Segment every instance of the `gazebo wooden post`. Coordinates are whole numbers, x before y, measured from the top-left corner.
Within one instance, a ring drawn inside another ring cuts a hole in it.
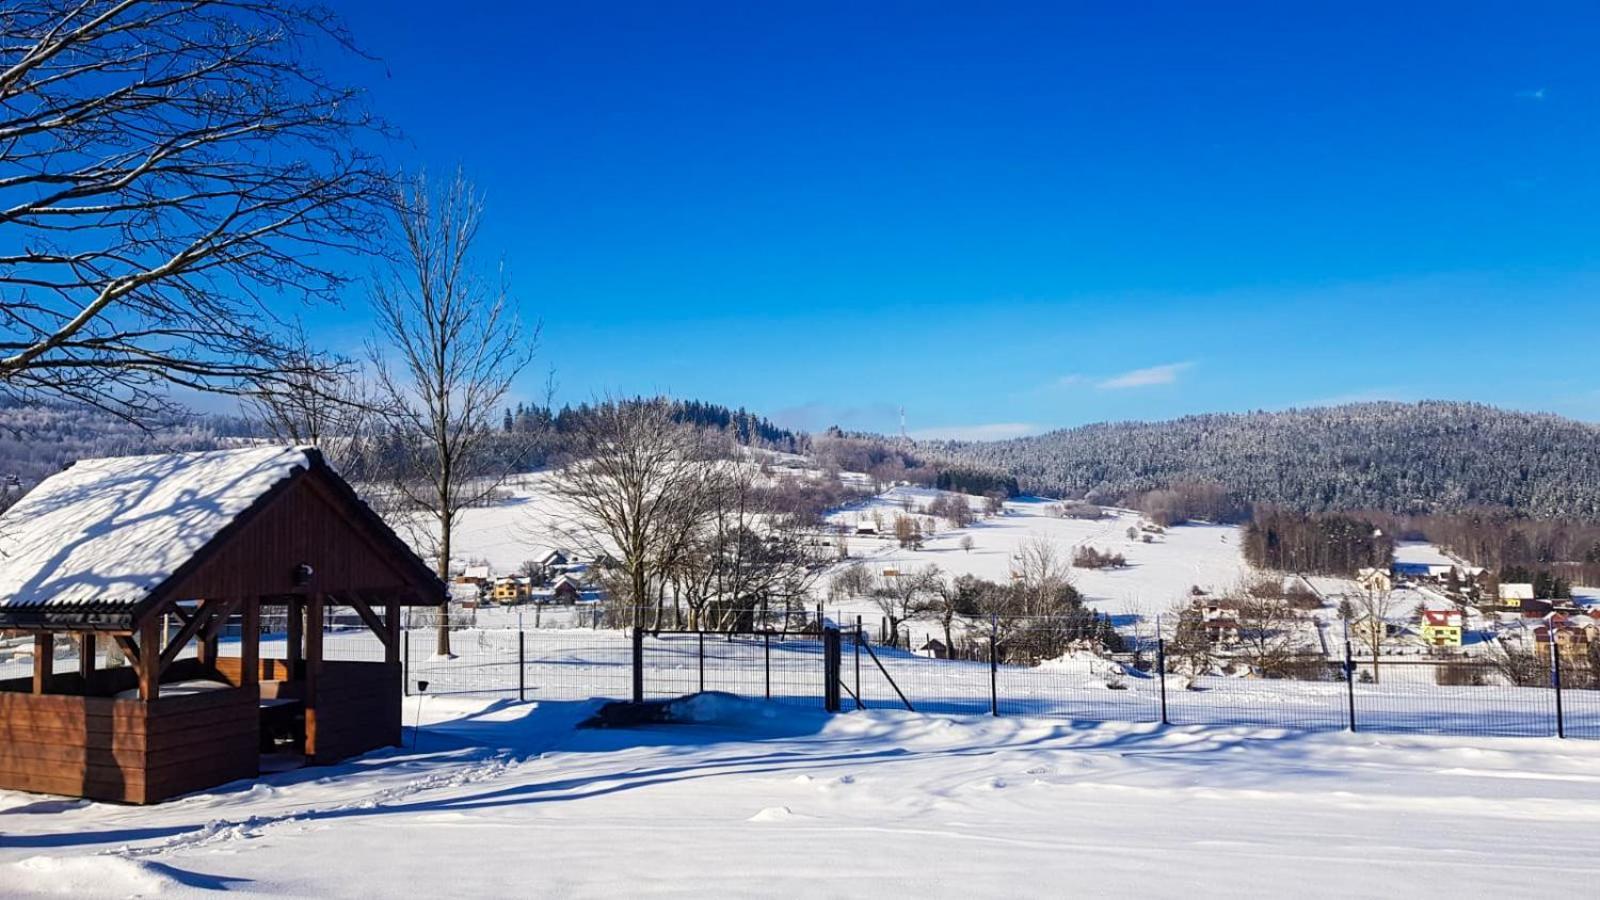
[[[163,650],[164,614],[152,614],[146,616],[139,626],[139,654],[137,663],[140,699],[147,703],[156,700],[159,695],[159,683]]]
[[[241,611],[242,629],[240,646],[241,668],[241,687],[259,683],[260,671],[259,652],[260,640],[260,597],[246,597]]]
[[[84,687],[87,691],[87,683],[95,671],[97,663],[97,643],[95,634],[91,632],[82,632],[79,637],[79,673],[85,682]]]
[[[49,632],[38,632],[34,634],[33,649],[33,667],[32,692],[36,694],[44,694],[53,672],[53,634]]]
[[[385,662],[391,664],[399,663],[400,647],[400,623],[401,609],[398,599],[391,597],[385,605],[385,627],[388,637],[385,647]]]
[[[305,727],[305,756],[314,757],[317,751],[317,686],[323,660],[323,621],[325,596],[320,593],[314,593],[306,600],[305,658],[304,701]]]

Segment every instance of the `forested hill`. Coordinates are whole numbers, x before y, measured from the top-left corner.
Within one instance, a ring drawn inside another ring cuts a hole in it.
[[[269,439],[271,433],[259,423],[243,417],[199,414],[162,416],[136,425],[95,409],[61,404],[25,405],[0,399],[0,508],[22,491],[77,459],[150,453],[215,449],[251,439]],[[504,410],[500,431],[491,445],[531,466],[544,466],[559,456],[583,418],[594,412],[590,404],[550,409],[526,404]],[[810,451],[809,436],[781,428],[756,413],[694,400],[673,401],[672,414],[675,421],[724,432],[740,444],[799,454]]]
[[[1310,511],[1376,509],[1400,512],[1444,512],[1484,506],[1511,508],[1531,516],[1600,520],[1600,427],[1555,416],[1507,411],[1473,403],[1426,402],[1417,404],[1373,403],[1273,412],[1198,415],[1165,422],[1096,424],[1000,442],[921,443],[918,450],[1006,470],[1018,476],[1024,490],[1060,496],[1090,496],[1105,501],[1126,500],[1145,491],[1188,483],[1219,485],[1243,500]]]

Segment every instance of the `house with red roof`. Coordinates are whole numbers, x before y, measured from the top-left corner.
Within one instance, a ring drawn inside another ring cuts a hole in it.
[[[1421,636],[1424,643],[1436,647],[1461,647],[1463,642],[1463,619],[1461,611],[1453,609],[1447,610],[1423,609],[1421,613]]]

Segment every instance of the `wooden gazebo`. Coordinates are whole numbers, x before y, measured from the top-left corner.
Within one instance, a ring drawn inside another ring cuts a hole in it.
[[[312,764],[328,763],[400,741],[402,684],[399,651],[401,606],[443,603],[446,587],[315,451],[302,448],[257,448],[81,461],[40,484],[0,517],[0,634],[33,635],[32,676],[0,681],[0,787],[145,804],[258,774],[263,749],[282,748]],[[324,657],[324,609],[351,607],[372,633],[370,661],[332,661]],[[263,610],[286,623],[281,657],[261,657]],[[57,639],[69,635],[77,648],[76,671],[55,671]],[[126,658],[127,665],[101,666],[101,650]]]

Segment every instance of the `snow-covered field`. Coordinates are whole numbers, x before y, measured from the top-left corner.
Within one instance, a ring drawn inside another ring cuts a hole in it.
[[[1214,728],[1078,723],[1027,718],[960,718],[879,711],[833,716],[741,701],[704,701],[693,711],[702,724],[599,730],[573,728],[594,709],[591,703],[511,704],[430,697],[409,702],[405,719],[424,722],[414,748],[383,751],[341,766],[278,774],[145,809],[0,792],[0,893],[99,897],[180,896],[222,890],[262,896],[1070,896],[1101,895],[1196,896],[1485,897],[1584,893],[1600,866],[1571,842],[1600,822],[1600,744],[1534,739],[1472,739],[1308,733],[1256,727]]]
[[[433,659],[431,631],[408,634],[407,682],[429,681],[429,696],[406,699],[406,745],[332,767],[274,774],[145,809],[0,791],[0,895],[177,896],[222,890],[264,896],[516,895],[557,896],[1046,896],[1118,894],[1165,896],[1482,896],[1560,892],[1586,885],[1600,867],[1578,851],[1551,855],[1600,819],[1600,742],[1553,740],[1555,694],[1546,688],[1446,687],[1391,665],[1379,684],[1234,678],[1169,679],[1163,727],[1161,680],[1102,659],[1071,655],[1033,667],[931,659],[879,646],[876,661],[846,641],[842,679],[869,707],[831,717],[821,712],[821,641],[806,637],[646,637],[646,694],[660,698],[711,689],[684,708],[691,725],[578,729],[604,698],[629,695],[631,638],[583,618],[586,608],[480,610],[476,625],[453,633],[454,659]],[[850,536],[851,559],[877,571],[925,568],[1007,582],[1018,551],[1042,537],[1067,557],[1081,544],[1127,556],[1128,568],[1072,571],[1089,604],[1132,630],[1187,599],[1191,587],[1226,591],[1247,576],[1236,528],[1190,524],[1144,540],[1126,536],[1140,517],[1124,510],[1090,521],[1054,517],[1044,501],[1021,500],[963,530],[942,528],[915,551],[886,538]],[[467,513],[456,543],[461,559],[485,559],[501,573],[564,543],[561,512],[537,475],[519,481],[510,500]],[[1565,691],[1568,736],[1600,737],[1600,691]],[[925,505],[934,492],[903,487],[834,515],[838,522]],[[376,659],[382,648],[371,635],[352,628],[326,635],[329,659]],[[860,599],[828,606],[830,618],[875,624],[877,608]],[[27,672],[28,658],[0,659],[0,675]],[[1406,546],[1407,561],[1431,561],[1432,547]],[[1362,731],[1344,733],[1352,699]],[[913,647],[935,626],[915,623]],[[1312,579],[1328,595],[1341,580]],[[1002,716],[988,717],[992,685]]]
[[[1053,517],[1047,500],[1025,499],[1007,502],[1005,515],[980,520],[971,527],[957,530],[943,526],[920,550],[901,550],[891,537],[848,537],[852,559],[879,569],[919,569],[933,564],[949,575],[971,574],[1001,582],[1009,581],[1014,556],[1025,543],[1040,538],[1051,541],[1066,558],[1080,544],[1125,554],[1130,566],[1117,570],[1074,570],[1074,583],[1094,607],[1127,623],[1137,616],[1154,617],[1184,599],[1190,587],[1227,588],[1236,584],[1248,570],[1239,552],[1239,530],[1232,526],[1190,525],[1170,529],[1147,544],[1127,538],[1127,529],[1140,523],[1139,515],[1125,510],[1108,510],[1105,518],[1088,521]],[[537,473],[519,477],[506,487],[512,497],[494,505],[464,511],[454,543],[456,558],[487,561],[497,573],[512,573],[524,561],[570,543],[574,515],[551,493],[549,475]],[[877,509],[888,524],[909,499],[914,510],[925,506],[938,493],[929,489],[902,486],[831,517],[837,522],[853,522]],[[877,615],[868,603],[840,611]],[[972,537],[973,547],[969,552],[961,547],[962,537]]]
[[[1003,584],[1009,581],[1016,556],[1027,543],[1041,539],[1050,542],[1067,561],[1079,545],[1124,555],[1128,562],[1126,569],[1072,569],[1073,583],[1093,608],[1112,615],[1121,626],[1131,624],[1135,618],[1153,618],[1187,599],[1189,590],[1196,585],[1208,590],[1227,589],[1237,585],[1249,570],[1240,552],[1238,527],[1194,524],[1168,529],[1148,543],[1127,537],[1128,528],[1138,526],[1142,517],[1128,510],[1106,509],[1106,516],[1096,520],[1060,518],[1050,514],[1051,501],[1027,498],[1007,502],[1004,515],[982,519],[965,529],[942,528],[918,550],[901,549],[892,537],[848,537],[851,556],[877,570],[913,571],[933,565],[948,575],[970,574]],[[890,524],[906,499],[916,508],[924,507],[936,492],[921,488],[897,487],[864,505],[834,514],[834,519],[847,524],[869,519],[874,508]],[[876,608],[864,603],[857,611],[876,618]],[[961,548],[964,536],[973,539],[971,551]]]

